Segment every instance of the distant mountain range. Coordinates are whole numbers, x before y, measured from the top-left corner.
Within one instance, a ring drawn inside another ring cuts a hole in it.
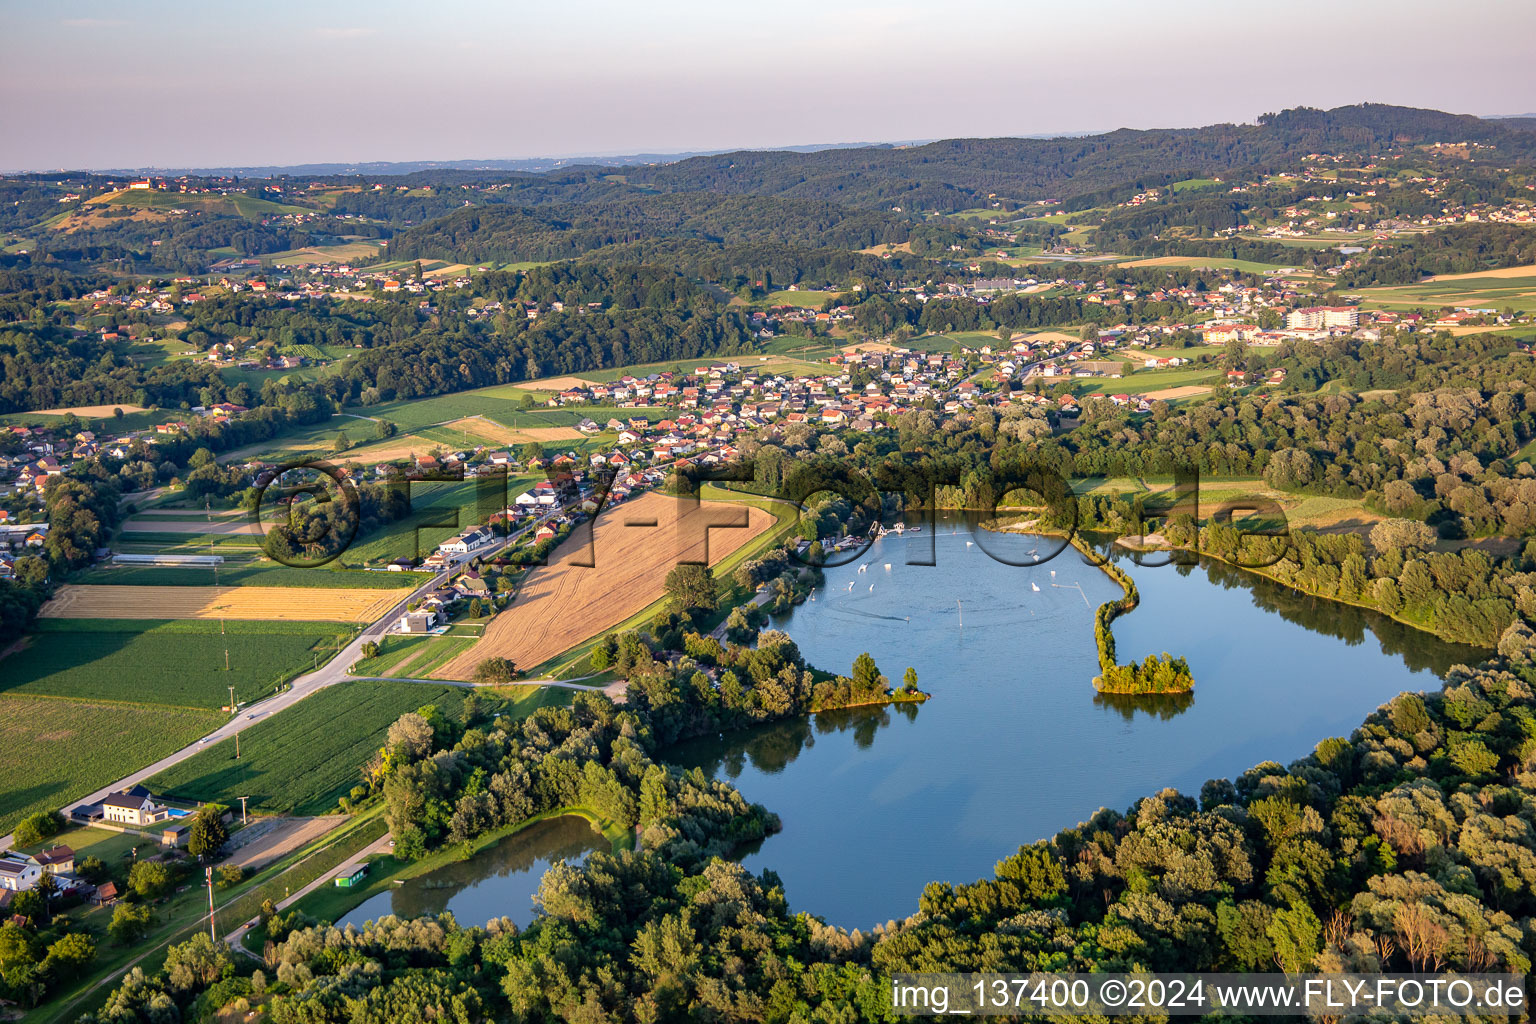
[[[1179,180],[1287,166],[1311,153],[1349,154],[1367,158],[1413,146],[1467,143],[1490,147],[1500,161],[1536,162],[1536,116],[1487,118],[1380,104],[1361,104],[1325,110],[1303,107],[1261,115],[1256,123],[1031,137],[951,139],[930,142],[834,144],[697,153],[652,153],[543,159],[328,163],[293,166],[203,168],[196,170],[134,168],[126,174],[216,173],[252,177],[344,178],[358,175],[396,177],[423,184],[467,184],[494,180],[516,186],[498,201],[522,205],[616,199],[620,193],[704,192],[728,196],[774,196],[905,214],[974,208],[994,196],[1072,206],[1114,199],[1107,192],[1134,191]],[[622,185],[612,175],[616,168],[624,169]]]
[[[191,175],[254,177],[284,177],[367,175],[396,176],[436,170],[542,173],[578,166],[619,167],[664,164],[699,156],[717,155],[731,150],[718,150],[585,155],[515,159],[466,159],[456,160],[339,162],[286,165],[163,168],[147,167],[103,169],[95,172],[102,174],[170,176]],[[884,148],[921,144],[917,142],[901,143],[848,142],[779,147],[774,151],[808,153],[832,149]]]
[[[576,167],[619,167],[669,164],[696,157],[715,156],[732,152],[770,152],[806,154],[834,150],[861,149],[900,149],[932,144],[933,138],[887,142],[849,142],[729,149],[621,154],[597,154],[515,159],[471,159],[449,160],[333,162],[288,165],[183,167],[126,167],[91,169],[91,173],[103,175],[172,177],[183,175],[252,177],[320,177],[362,175],[396,176],[436,171],[503,172],[540,174]],[[1081,138],[1099,133],[1086,131],[1018,136],[1026,139]]]

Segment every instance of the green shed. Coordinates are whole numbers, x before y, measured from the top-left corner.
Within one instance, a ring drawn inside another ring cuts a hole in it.
[[[361,882],[367,876],[369,866],[365,863],[357,865],[350,873],[337,876],[334,880],[335,886],[343,888],[353,887]]]

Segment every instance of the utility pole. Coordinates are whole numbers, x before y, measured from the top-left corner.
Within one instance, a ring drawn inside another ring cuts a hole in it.
[[[205,874],[208,894],[209,908],[210,937],[216,945],[217,937],[214,916],[213,875],[212,865],[205,867]]]
[[[238,761],[240,758],[240,750],[239,733],[238,731],[234,734],[236,749],[236,757]]]
[[[248,796],[240,796],[239,798],[242,803],[242,825],[247,824],[247,817],[246,808]]]
[[[233,717],[236,711],[235,697],[234,692],[234,688],[231,684],[228,688],[230,696],[230,704],[229,704],[232,717]]]

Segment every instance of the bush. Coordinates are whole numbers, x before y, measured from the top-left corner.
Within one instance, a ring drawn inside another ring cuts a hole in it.
[[[15,847],[22,848],[36,845],[60,833],[66,825],[66,821],[60,812],[37,812],[22,821],[15,829],[13,840]]]
[[[145,899],[155,899],[167,892],[173,883],[170,871],[165,864],[155,861],[137,861],[130,870],[128,884],[135,894]]]
[[[486,684],[507,684],[513,680],[515,673],[515,666],[511,661],[503,657],[493,656],[485,659],[478,663],[473,671],[473,681]]]

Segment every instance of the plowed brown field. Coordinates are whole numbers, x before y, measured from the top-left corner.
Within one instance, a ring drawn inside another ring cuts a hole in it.
[[[673,497],[653,492],[603,512],[598,518],[591,545],[575,537],[560,546],[547,566],[534,569],[512,604],[489,623],[485,635],[467,651],[446,664],[438,674],[444,678],[469,679],[478,662],[493,655],[507,658],[519,667],[532,668],[640,612],[663,595],[666,574],[684,558],[706,555],[712,566],[773,525],[774,516],[760,509],[723,502],[703,501],[684,515],[684,503]],[[725,524],[742,522],[744,513],[747,526],[730,528]]]

